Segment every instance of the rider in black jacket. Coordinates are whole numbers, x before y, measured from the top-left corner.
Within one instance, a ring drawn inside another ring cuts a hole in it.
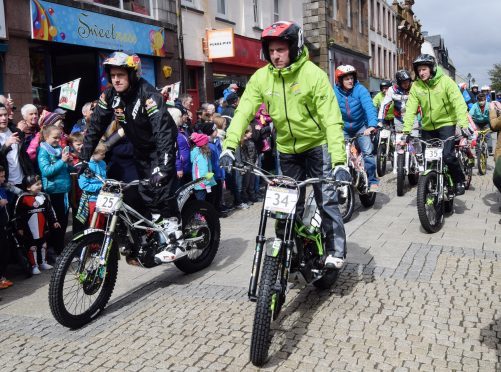
[[[161,94],[151,85],[141,77],[141,61],[136,54],[131,55],[121,52],[114,52],[103,63],[105,70],[112,85],[103,92],[92,115],[89,127],[85,137],[82,155],[82,160],[88,161],[101,137],[115,116],[124,130],[125,134],[134,147],[134,155],[137,162],[138,174],[141,179],[149,177],[150,181],[149,185],[139,185],[139,192],[149,211],[138,209],[149,218],[149,212],[159,213],[164,217],[175,215],[179,212],[174,210],[174,203],[168,206],[167,199],[171,193],[171,184],[175,177],[175,158],[177,135],[177,128],[165,105]]]

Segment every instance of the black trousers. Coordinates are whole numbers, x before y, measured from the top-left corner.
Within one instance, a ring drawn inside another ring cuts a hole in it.
[[[341,214],[339,210],[337,192],[333,186],[325,183],[319,183],[313,185],[314,194],[316,203],[319,209],[322,220],[321,228],[325,236],[325,248],[328,253],[340,258],[346,257],[346,236],[343,222]],[[332,171],[331,158],[326,144],[309,150],[300,154],[279,154],[280,165],[283,174],[298,180],[315,177],[328,177]],[[298,217],[302,217],[304,211],[305,195],[305,189],[302,188],[296,209]]]
[[[464,175],[460,167],[459,161],[456,156],[454,150],[454,140],[450,140],[445,143],[443,149],[443,156],[444,160],[448,167],[453,178],[456,183],[462,182],[466,181]],[[456,129],[454,125],[442,127],[436,130],[428,131],[422,130],[422,138],[424,141],[428,141],[432,139],[441,139],[443,140],[454,135]]]
[[[174,163],[175,159],[172,159],[171,169],[173,169],[172,173],[168,175],[167,179],[162,186],[156,187],[149,184],[139,184],[138,191],[145,206],[134,205],[133,207],[147,218],[151,218],[151,213],[156,213],[160,214],[164,217],[179,217],[178,209],[175,200],[168,200],[172,194],[173,184],[176,180],[175,165]],[[138,174],[140,179],[148,179],[151,175],[154,167],[155,161],[154,153],[144,154],[136,152],[135,156],[138,163]]]
[[[50,201],[54,210],[58,221],[61,226],[59,229],[55,229],[50,225],[50,235],[48,240],[48,244],[53,247],[56,255],[60,255],[64,247],[64,240],[66,232],[68,220],[68,206],[66,202],[67,198],[66,193],[57,193],[53,194],[49,194]]]

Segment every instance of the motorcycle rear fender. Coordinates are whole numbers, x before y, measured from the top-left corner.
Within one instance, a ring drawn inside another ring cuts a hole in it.
[[[95,232],[102,232],[104,235],[105,231],[102,229],[87,229],[82,232],[75,235],[72,239],[72,241],[77,241],[84,237],[85,236]]]
[[[273,257],[277,257],[279,254],[281,250],[283,244],[282,240],[281,240],[277,238],[268,239],[265,243],[265,251],[267,256]]]

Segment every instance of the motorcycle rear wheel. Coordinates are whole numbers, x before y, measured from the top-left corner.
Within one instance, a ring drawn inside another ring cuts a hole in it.
[[[99,315],[109,301],[117,279],[118,263],[118,250],[114,244],[111,248],[106,266],[99,265],[99,252],[106,236],[100,231],[84,235],[81,239],[71,242],[63,251],[60,258],[55,265],[49,286],[49,303],[52,314],[57,321],[64,326],[73,329],[79,328],[90,322]],[[105,273],[99,272],[104,269]]]
[[[339,276],[340,271],[337,269],[331,269],[326,272],[321,278],[313,282],[313,285],[318,288],[322,290],[330,289],[332,285],[336,282]]]

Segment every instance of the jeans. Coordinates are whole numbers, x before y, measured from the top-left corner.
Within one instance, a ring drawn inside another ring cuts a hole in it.
[[[493,174],[493,182],[497,189],[501,192],[501,157],[498,157],[495,164],[495,168]]]
[[[313,185],[316,204],[319,209],[322,221],[321,226],[322,230],[325,235],[325,249],[327,253],[340,258],[346,258],[346,236],[342,217],[338,206],[337,193],[333,185],[325,183],[317,183]],[[326,144],[314,148],[299,154],[279,154],[282,173],[297,180],[303,180],[307,177],[326,177],[330,175],[332,170],[331,158]],[[299,199],[296,208],[296,213],[301,219],[304,211],[305,195],[305,189],[303,188],[300,193]]]
[[[358,137],[357,142],[364,159],[364,166],[368,176],[369,185],[375,184],[379,184],[379,180],[376,176],[376,162],[375,157],[373,153],[373,144],[370,136],[364,136]],[[363,133],[367,129],[366,125],[359,130],[355,133],[350,133],[345,131],[345,138],[349,138],[355,136],[356,134]]]

